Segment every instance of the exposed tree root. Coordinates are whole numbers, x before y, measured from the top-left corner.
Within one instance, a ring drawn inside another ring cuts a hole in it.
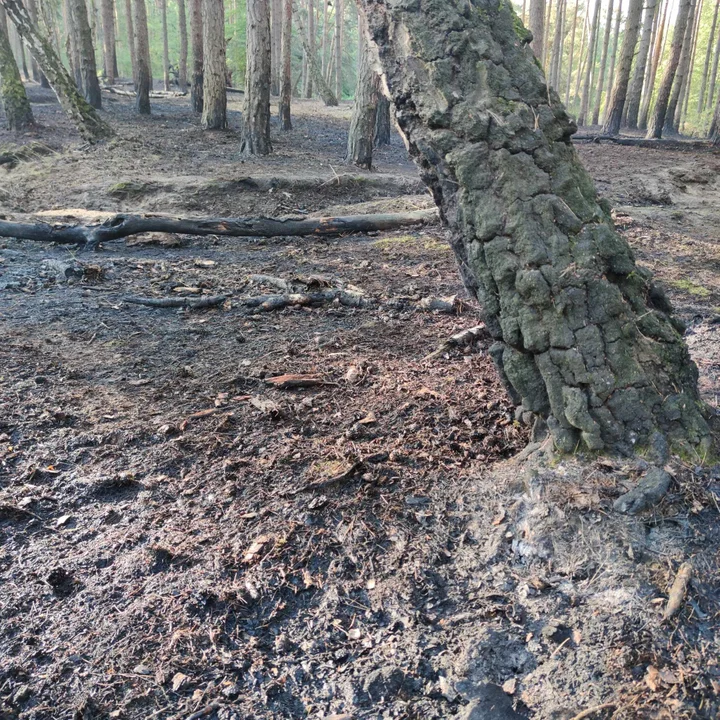
[[[298,219],[244,218],[211,219],[197,220],[156,216],[146,216],[118,214],[100,225],[53,226],[45,223],[19,223],[0,220],[0,237],[10,237],[21,239],[79,245],[83,245],[86,249],[95,250],[101,243],[149,232],[159,232],[201,236],[213,235],[235,237],[332,236],[353,233],[394,230],[400,228],[421,225],[437,218],[437,210],[423,210],[405,213]]]

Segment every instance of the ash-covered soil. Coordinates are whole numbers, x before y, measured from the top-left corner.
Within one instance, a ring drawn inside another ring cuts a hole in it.
[[[487,356],[490,339],[481,331],[469,344],[434,352],[452,334],[479,324],[477,309],[465,297],[440,227],[331,240],[145,237],[88,254],[42,244],[0,239],[0,718],[200,718],[493,718],[608,718],[716,718],[720,712],[718,650],[718,475],[696,458],[672,461],[675,484],[660,508],[636,520],[614,514],[611,503],[644,471],[642,461],[567,461],[539,448],[528,461],[511,460],[528,442]],[[33,88],[34,109],[43,126],[19,142],[42,142],[56,151],[0,171],[0,213],[9,218],[88,219],[126,210],[196,216],[316,214],[428,207],[399,137],[379,153],[377,171],[361,172],[342,164],[350,108],[299,102],[293,133],[273,132],[274,156],[242,164],[237,157],[238,100],[231,102],[231,132],[203,134],[183,98],[156,103],[153,118],[137,119],[127,98],[109,98],[107,114],[120,138],[107,146],[84,148],[66,125],[51,97]],[[706,400],[715,405],[720,364],[715,324],[720,317],[715,180],[689,180],[694,168],[714,167],[717,155],[602,146],[579,148],[602,190],[618,207],[617,220],[641,259],[659,272],[686,321]],[[343,287],[374,301],[362,309],[336,303],[263,312],[246,305],[246,298],[278,292],[267,276],[308,288]],[[194,297],[226,295],[223,305],[205,310],[151,308],[128,303],[126,297]],[[668,588],[685,561],[693,562],[696,576],[680,615],[662,623]],[[643,200],[637,190],[667,176],[668,205]],[[312,378],[310,387],[275,388],[270,379],[288,373]],[[423,299],[455,297],[453,314],[424,310]],[[19,141],[0,131],[0,145]]]

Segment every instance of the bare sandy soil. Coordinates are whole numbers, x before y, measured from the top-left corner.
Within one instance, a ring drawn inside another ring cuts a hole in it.
[[[716,718],[720,712],[718,473],[698,458],[672,461],[675,484],[669,496],[649,515],[629,520],[612,512],[612,503],[643,471],[643,461],[604,460],[585,465],[551,457],[531,470],[510,459],[528,442],[488,358],[489,337],[427,357],[452,334],[478,324],[477,310],[465,297],[440,227],[332,240],[287,238],[267,240],[149,236],[84,255],[71,248],[0,239],[0,718],[212,718],[493,718],[611,718]],[[183,98],[156,103],[151,119],[136,118],[127,99],[109,97],[107,115],[119,137],[103,147],[82,147],[49,95],[32,89],[41,128],[18,142],[42,142],[55,150],[0,171],[0,216],[84,221],[125,210],[195,216],[329,214],[429,207],[400,139],[379,152],[375,172],[361,172],[342,164],[350,107],[329,110],[314,102],[298,102],[293,132],[273,131],[274,155],[244,163],[237,158],[239,101],[232,97],[230,132],[203,134]],[[661,276],[686,323],[705,398],[715,408],[720,387],[719,155],[584,144],[578,149],[641,261]],[[334,304],[262,312],[246,304],[250,297],[277,292],[267,275],[302,288],[345,287],[373,301],[365,308]],[[697,568],[688,601],[676,619],[662,623],[667,592],[681,563],[690,559]],[[209,310],[151,308],[128,303],[126,297],[197,297],[223,294],[228,300]],[[314,376],[311,387],[279,389],[270,379],[288,373]],[[454,313],[425,312],[422,299],[457,296]],[[0,146],[19,141],[0,131]]]

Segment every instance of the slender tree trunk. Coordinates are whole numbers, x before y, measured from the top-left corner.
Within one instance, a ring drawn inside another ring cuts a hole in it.
[[[583,29],[580,44],[580,49],[578,57],[578,62],[573,99],[573,105],[575,105],[579,98],[579,94],[582,77],[585,64],[584,52],[589,34],[589,29],[590,19],[586,12],[583,24]]]
[[[601,61],[598,82],[595,83],[596,96],[593,109],[592,120],[592,125],[599,125],[600,112],[606,72],[608,51],[612,28],[613,10],[613,0],[609,0],[603,41]]]
[[[152,74],[149,47],[149,38],[145,0],[133,0],[135,40],[136,68],[137,72],[136,85],[136,109],[139,114],[151,114],[149,93],[152,87]]]
[[[315,15],[314,0],[307,0],[308,16],[307,30],[308,44],[306,55],[308,63],[308,69],[305,88],[305,97],[309,99],[313,97],[313,73],[309,67],[312,62],[317,63],[316,49]]]
[[[549,50],[551,45],[550,41],[551,37],[551,24],[553,4],[553,0],[547,0],[545,3],[544,33],[542,58],[538,58],[540,61],[543,69],[547,74],[548,66],[548,60]]]
[[[633,75],[627,98],[627,112],[626,125],[631,129],[637,129],[643,84],[645,79],[645,74],[657,4],[655,0],[646,0],[644,16],[642,27],[642,32]]]
[[[7,128],[14,131],[22,131],[34,125],[34,118],[9,40],[7,20],[4,9],[0,5],[0,104],[4,110]]]
[[[36,0],[27,0],[28,8],[33,23],[37,26],[38,24],[38,12]],[[31,56],[31,67],[32,77],[35,82],[40,82],[40,72],[36,61]]]
[[[377,106],[377,111],[375,127],[375,137],[374,141],[376,147],[386,146],[391,144],[391,134],[392,130],[391,113],[391,101],[380,88],[378,93]]]
[[[342,100],[343,77],[342,68],[342,39],[343,17],[344,9],[343,4],[344,0],[334,0],[335,4],[335,95],[338,101]]]
[[[720,6],[720,0],[716,0],[708,43],[706,51],[699,93],[697,110],[698,114],[704,112],[706,106],[705,99],[705,92],[707,87],[713,43],[715,38],[715,32],[717,27],[718,13]],[[712,97],[708,99],[712,102]]]
[[[679,132],[687,114],[692,80],[694,73],[697,45],[702,15],[703,4],[703,0],[698,0],[698,4],[691,46],[692,46],[691,56],[687,75],[681,95],[681,99],[676,110],[675,119],[675,128]]]
[[[707,106],[711,108],[714,101],[715,95],[716,82],[718,74],[718,63],[720,59],[720,30],[717,34],[717,38],[714,52],[712,69],[710,75]]]
[[[188,41],[187,24],[185,0],[177,0],[178,10],[178,23],[180,44],[179,49],[178,74],[178,81],[181,92],[187,91],[188,81],[187,69],[188,53]]]
[[[695,16],[695,12],[697,5],[697,0],[690,0],[690,4],[687,20],[685,24],[685,31],[682,44],[682,48],[675,78],[669,100],[663,128],[663,132],[667,134],[674,134],[677,130],[675,123],[675,115],[684,87],[685,82],[688,74],[691,56],[691,50]]]
[[[304,25],[300,13],[295,13],[295,19],[298,30],[298,34],[301,40],[307,61],[308,65],[307,70],[308,75],[314,79],[316,88],[319,92],[326,106],[336,106],[338,101],[329,85],[323,76],[315,53],[311,51],[309,44],[308,35],[305,31]]]
[[[569,107],[573,64],[575,40],[576,34],[578,14],[580,0],[576,0],[571,33],[571,38],[569,48],[569,52],[567,76],[567,80],[565,94],[565,105]]]
[[[542,59],[544,55],[545,17],[545,0],[530,0],[529,13],[529,29],[533,36],[531,47],[537,59],[542,63]]]
[[[114,0],[101,0],[103,35],[103,73],[106,80],[109,84],[113,84],[116,78],[115,73],[115,69],[117,64],[115,43],[116,33],[114,13]]]
[[[591,77],[595,62],[597,46],[597,41],[601,4],[601,0],[595,0],[595,4],[592,23],[590,27],[590,37],[588,45],[588,53],[581,102],[580,112],[578,116],[578,125],[584,125],[586,121],[589,106],[591,90]]]
[[[21,38],[16,32],[17,47],[21,62],[22,72],[25,80],[28,81],[30,80],[30,74],[28,69],[26,52],[25,51],[25,46]]]
[[[131,66],[133,82],[137,91],[137,67],[136,46],[134,24],[133,0],[125,0],[125,7],[128,43]]]
[[[247,64],[241,147],[241,154],[246,156],[259,155],[266,155],[272,152],[270,136],[270,87],[271,61],[270,38],[270,17],[268,0],[247,0]]]
[[[604,133],[614,135],[619,133],[626,98],[633,58],[638,37],[643,4],[643,0],[630,0],[628,15],[625,27],[625,32],[616,76],[608,106],[608,113],[603,129]]]
[[[276,96],[280,94],[283,68],[282,51],[283,13],[283,0],[271,0],[271,61],[272,75],[271,94]]]
[[[88,20],[87,7],[84,0],[71,0],[72,17],[78,45],[80,66],[81,84],[85,98],[89,104],[95,108],[101,108],[102,104],[100,86],[97,73],[91,29]]]
[[[321,50],[322,54],[321,63],[321,68],[323,77],[327,77],[327,68],[328,64],[327,49],[329,32],[328,23],[328,0],[321,0],[323,7],[323,21],[322,42],[322,46]]]
[[[227,96],[225,24],[224,19],[224,0],[202,0],[203,52],[204,63],[203,76],[203,109],[201,121],[202,128],[208,130],[221,130],[227,128]],[[269,42],[269,8],[267,15],[268,29],[268,52],[270,51]],[[251,61],[251,49],[248,43],[248,66]],[[268,57],[268,84],[270,72]],[[248,8],[255,3],[250,0]],[[269,0],[262,0],[266,5]]]
[[[715,108],[708,136],[709,140],[716,146],[720,145],[720,97],[719,95]]]
[[[163,84],[165,91],[170,91],[169,56],[168,30],[167,23],[167,0],[158,0],[158,4],[160,12],[161,18],[162,46],[163,78]]]
[[[562,53],[562,43],[564,36],[564,11],[567,0],[558,0],[559,2],[557,10],[550,66],[549,78],[551,86],[555,89],[559,91],[559,77]]]
[[[366,38],[368,32],[367,23],[362,12],[359,16],[359,34],[362,41],[360,45],[360,63],[356,86],[353,111],[348,138],[348,144],[346,161],[363,168],[372,169],[372,153],[374,144],[380,79],[373,62],[373,52],[369,42]]]
[[[191,85],[191,105],[194,112],[200,114],[203,112],[203,69],[204,65],[203,54],[203,39],[202,0],[190,0],[191,16],[191,39],[193,59]]]
[[[558,449],[571,453],[583,448],[634,455],[651,446],[660,464],[668,457],[667,448],[709,450],[711,437],[697,387],[697,373],[668,302],[647,269],[637,266],[626,240],[614,231],[607,204],[598,204],[596,191],[569,141],[575,127],[554,93],[546,87],[542,74],[517,41],[512,5],[491,0],[474,0],[483,12],[466,13],[467,3],[450,0],[420,3],[403,0],[363,0],[410,152],[441,209],[466,285],[481,300],[487,329],[497,340],[490,351],[513,398],[537,417],[537,433],[547,426]],[[469,134],[466,119],[490,111],[500,119],[497,123],[475,124]],[[454,74],[431,72],[439,57],[454,62]],[[474,39],[458,52],[446,39],[456,34]],[[517,115],[522,114],[527,130],[518,134]],[[528,132],[534,136],[532,152],[523,144]],[[491,61],[485,53],[487,46],[499,49]],[[445,126],[438,133],[438,118]]]
[[[74,79],[77,88],[82,91],[82,78],[81,74],[79,50],[71,0],[63,0],[63,21],[66,35],[65,42],[66,52],[71,73]]]
[[[642,130],[647,130],[648,118],[654,91],[656,79],[665,38],[667,13],[670,4],[670,0],[666,0],[663,11],[662,19],[657,32],[650,72],[642,100],[638,128]]]
[[[279,112],[282,130],[287,131],[292,130],[291,113],[292,79],[291,74],[291,63],[293,0],[284,0],[283,13],[282,38],[282,65]]]
[[[670,56],[661,81],[652,117],[648,129],[647,138],[661,138],[669,108],[670,97],[682,52],[684,38],[690,12],[691,0],[680,0],[672,38]]]
[[[99,117],[94,108],[87,103],[79,93],[72,79],[55,52],[51,42],[38,28],[33,22],[27,10],[20,0],[0,0],[0,3],[4,8],[20,34],[27,44],[54,91],[61,106],[85,139],[91,142],[114,135],[111,128]]]
[[[610,57],[610,68],[607,82],[605,108],[603,115],[606,122],[610,107],[610,103],[615,76],[615,72],[620,33],[622,2],[619,0],[616,14],[615,25],[613,33],[612,50]]]

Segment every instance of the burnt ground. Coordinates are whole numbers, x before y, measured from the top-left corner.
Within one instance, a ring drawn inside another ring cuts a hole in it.
[[[0,239],[0,718],[498,718],[573,718],[587,709],[591,718],[716,718],[719,712],[718,619],[718,475],[695,457],[671,463],[676,482],[662,506],[631,521],[612,512],[612,503],[643,471],[642,461],[602,460],[581,464],[551,457],[539,470],[509,459],[528,443],[488,359],[489,337],[427,357],[450,335],[479,323],[475,306],[456,301],[453,314],[423,311],[421,299],[464,295],[440,227],[330,240],[287,238],[257,240],[152,236],[106,246],[97,255],[36,243]],[[137,119],[127,98],[105,98],[118,139],[100,147],[82,146],[47,93],[31,89],[40,129],[18,139],[0,132],[0,144],[41,142],[54,150],[0,171],[0,213],[10,218],[90,219],[125,210],[205,216],[324,214],[429,207],[400,139],[378,153],[376,171],[363,173],[342,164],[350,105],[328,110],[313,101],[296,104],[295,130],[284,136],[273,126],[274,155],[256,162],[238,160],[239,96],[230,97],[230,132],[202,133],[183,98],[155,102],[152,118]],[[589,145],[578,148],[640,259],[659,273],[685,322],[707,402],[717,407],[720,303],[719,156],[711,153]],[[255,275],[280,277],[302,287],[342,286],[374,300],[370,308],[323,305],[259,313],[243,299],[276,291]],[[227,295],[224,305],[207,310],[149,308],[128,303],[124,297]],[[677,618],[661,623],[667,592],[681,561],[697,568],[688,600]],[[278,390],[267,379],[287,373],[312,375],[318,385]]]

